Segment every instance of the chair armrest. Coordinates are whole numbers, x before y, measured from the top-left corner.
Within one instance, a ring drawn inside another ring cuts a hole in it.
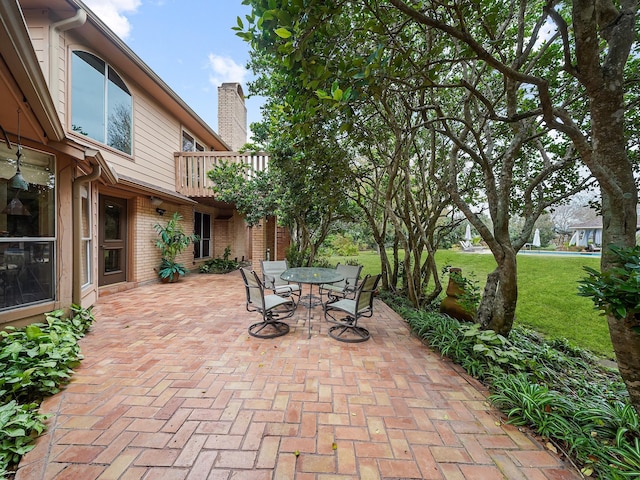
[[[275,281],[276,281],[275,277],[267,274],[264,274],[264,283],[267,288],[274,290],[275,288]]]
[[[353,292],[357,290],[357,279],[350,278],[346,278],[348,279],[345,279],[345,285],[344,290],[349,292]]]

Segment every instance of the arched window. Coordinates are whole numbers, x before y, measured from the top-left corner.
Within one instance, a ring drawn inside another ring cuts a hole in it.
[[[72,126],[73,130],[128,154],[132,154],[132,100],[130,92],[121,78],[111,67],[102,60],[92,54],[81,51],[74,51],[72,57]]]

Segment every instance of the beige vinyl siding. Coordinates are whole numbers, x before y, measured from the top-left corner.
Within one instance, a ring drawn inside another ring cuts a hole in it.
[[[148,182],[166,189],[175,189],[175,167],[174,152],[180,150],[180,136],[181,128],[180,123],[171,116],[154,101],[137,92],[134,96],[134,147],[135,169],[144,174],[143,179]]]
[[[48,20],[44,12],[30,10],[24,12],[28,27],[30,37],[37,57],[45,74],[45,78],[48,80],[48,35],[49,28],[48,24]]]
[[[133,157],[125,156],[103,145],[101,150],[106,160],[114,166],[117,173],[137,179],[168,190],[175,190],[175,169],[174,152],[179,150],[180,124],[154,102],[147,98],[138,90],[132,88],[133,102]]]
[[[61,122],[63,126],[67,125],[67,117],[71,123],[70,116],[71,100],[66,91],[68,78],[70,83],[70,69],[68,69],[66,52],[67,52],[66,44],[64,36],[60,36],[59,47],[57,51],[58,56],[57,63],[58,65],[57,72],[58,80],[57,78],[58,88],[57,97],[53,96],[54,101],[57,101],[57,104]],[[67,127],[71,130],[71,124]],[[50,85],[51,91],[54,87]]]

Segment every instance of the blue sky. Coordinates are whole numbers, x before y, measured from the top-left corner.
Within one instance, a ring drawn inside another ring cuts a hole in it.
[[[241,4],[241,0],[84,0],[85,4],[99,17],[204,120],[217,132],[217,86],[224,82],[238,82],[242,84],[244,92],[248,94],[247,81],[253,77],[246,67],[249,56],[249,45],[236,36],[231,28],[236,25],[236,19],[250,13],[250,7]],[[246,98],[248,124],[260,120],[261,98]]]

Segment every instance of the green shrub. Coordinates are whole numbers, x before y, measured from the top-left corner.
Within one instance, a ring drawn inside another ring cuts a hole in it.
[[[31,324],[23,328],[8,327],[5,331],[0,331],[0,479],[4,476],[9,466],[18,462],[21,456],[33,448],[33,441],[45,428],[43,421],[46,417],[37,413],[38,404],[45,397],[59,392],[61,386],[68,383],[73,371],[82,358],[77,341],[88,331],[94,320],[91,308],[87,309],[72,305],[70,318],[66,318],[63,310],[56,310],[45,315],[46,323]]]
[[[602,273],[590,267],[583,267],[589,276],[579,281],[579,296],[589,297],[593,300],[596,309],[611,315],[620,320],[640,313],[640,245],[632,248],[622,248],[610,245],[610,250],[618,257],[620,266],[612,268]],[[639,326],[634,329],[640,330]]]
[[[358,256],[358,245],[354,241],[352,236],[347,234],[346,235],[336,234],[332,239],[331,244],[336,256]]]
[[[210,273],[221,274],[228,273],[232,271],[237,270],[239,266],[239,262],[235,260],[230,259],[231,250],[230,246],[227,246],[224,251],[222,258],[211,259],[207,261],[199,267],[200,273]]]
[[[37,413],[38,403],[22,404],[18,404],[14,399],[6,403],[0,404],[0,479],[6,475],[8,466],[19,462],[21,456],[30,451],[33,447],[33,442],[37,435],[41,434],[46,428],[43,422],[48,416]]]
[[[285,251],[285,256],[289,267],[300,267],[308,265],[310,254],[309,250],[299,251],[297,245],[292,243]]]

